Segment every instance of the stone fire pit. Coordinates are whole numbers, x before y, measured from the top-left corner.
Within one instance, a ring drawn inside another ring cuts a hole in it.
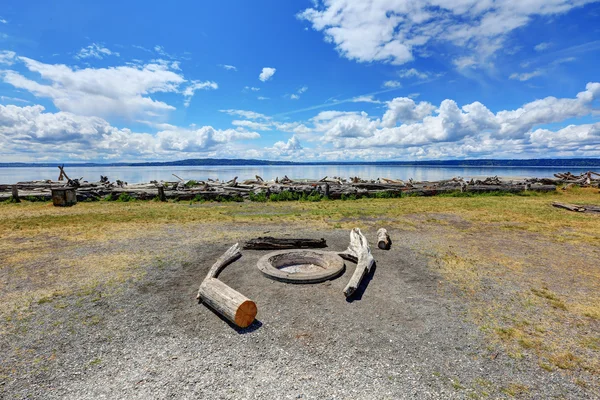
[[[272,252],[260,258],[257,264],[258,269],[270,279],[291,283],[316,283],[325,281],[336,277],[342,273],[345,267],[344,261],[337,253],[322,251],[301,249],[303,250],[284,250]]]

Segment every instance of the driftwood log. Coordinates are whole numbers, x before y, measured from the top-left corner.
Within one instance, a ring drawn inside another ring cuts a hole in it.
[[[378,247],[383,250],[389,250],[391,246],[391,240],[387,231],[385,228],[381,228],[377,231],[378,241]]]
[[[600,206],[594,205],[577,205],[555,202],[551,203],[555,207],[569,210],[569,211],[589,213],[600,213]]]
[[[236,325],[242,328],[248,327],[255,319],[257,312],[256,304],[224,283],[217,279],[218,275],[225,267],[241,257],[241,253],[239,249],[239,245],[236,243],[223,254],[215,263],[211,268],[199,288],[197,298],[209,306],[218,313]]]
[[[355,271],[347,285],[343,291],[346,297],[350,297],[357,289],[359,287],[362,280],[370,271],[375,263],[375,262],[366,238],[362,233],[359,228],[354,228],[350,234],[350,244],[347,250],[339,255],[356,262],[357,264]]]
[[[286,238],[261,237],[249,240],[243,246],[244,249],[259,250],[279,250],[286,249],[309,248],[323,248],[327,247],[326,241],[324,238],[318,239],[287,238]]]

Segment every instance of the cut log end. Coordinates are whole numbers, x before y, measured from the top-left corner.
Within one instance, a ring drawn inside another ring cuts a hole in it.
[[[235,315],[235,321],[234,323],[238,326],[242,328],[246,328],[252,324],[257,314],[257,307],[255,303],[251,300],[247,300],[240,304],[237,311]]]
[[[385,228],[380,228],[377,233],[378,239],[378,248],[384,250],[389,250],[391,246],[391,240]]]

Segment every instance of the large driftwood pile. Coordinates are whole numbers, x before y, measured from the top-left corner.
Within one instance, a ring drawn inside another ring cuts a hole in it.
[[[239,181],[237,177],[229,181],[209,180],[204,181],[184,180],[178,177],[178,181],[165,181],[136,184],[128,184],[119,180],[111,182],[104,176],[97,182],[89,182],[82,179],[69,179],[66,185],[77,187],[78,201],[100,199],[110,196],[115,199],[125,193],[131,198],[143,200],[159,199],[163,201],[167,199],[190,200],[195,198],[207,200],[224,199],[245,199],[262,193],[267,197],[285,192],[289,192],[299,195],[317,194],[331,198],[375,196],[381,194],[400,196],[409,195],[432,196],[439,194],[458,191],[477,193],[498,191],[516,193],[528,190],[545,192],[556,190],[556,185],[576,181],[581,184],[580,179],[572,179],[573,175],[565,175],[554,179],[544,178],[519,181],[503,180],[497,177],[466,181],[460,178],[431,182],[404,181],[385,178],[366,180],[356,177],[346,179],[338,177],[325,177],[320,180],[294,180],[287,177],[266,181],[257,175],[254,179]],[[65,181],[40,181],[20,182],[15,185],[21,198],[33,197],[37,199],[51,200],[51,187],[65,186]],[[0,201],[7,200],[12,196],[12,185],[0,185]],[[582,177],[584,183],[596,184],[600,180],[591,178],[599,174],[591,172]]]
[[[600,174],[592,171],[588,171],[579,175],[574,175],[569,172],[564,173],[560,173],[554,174],[555,177],[561,180],[561,183],[568,184],[575,184],[583,187],[587,187],[591,186],[598,187],[600,184]]]

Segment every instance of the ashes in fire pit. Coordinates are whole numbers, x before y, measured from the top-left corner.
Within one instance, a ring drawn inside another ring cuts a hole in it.
[[[269,278],[290,283],[318,283],[336,277],[343,272],[345,266],[343,260],[337,253],[313,250],[282,250],[267,254],[260,259],[257,264],[259,270]]]

